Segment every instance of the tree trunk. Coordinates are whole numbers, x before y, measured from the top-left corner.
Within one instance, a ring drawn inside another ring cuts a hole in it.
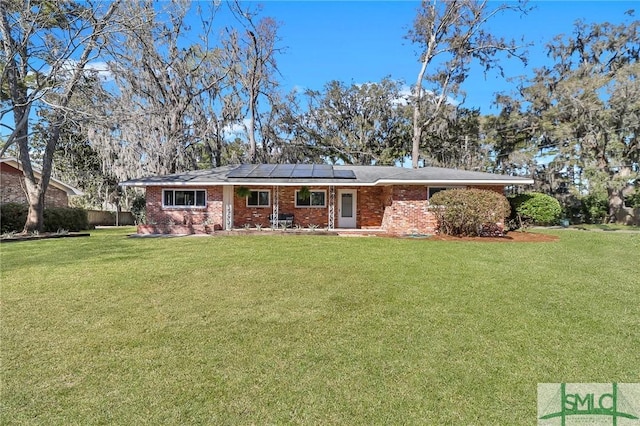
[[[417,77],[414,97],[413,112],[413,127],[412,150],[412,167],[416,170],[419,166],[419,151],[423,128],[423,124],[421,120],[423,100],[423,93],[424,91],[422,85],[427,68],[432,58],[434,48],[437,45],[434,28],[432,28],[432,34],[429,39],[427,50],[421,64],[421,67]],[[444,88],[441,96],[444,96]]]
[[[29,208],[26,221],[23,230],[24,233],[28,233],[36,231],[41,233],[43,230],[44,218],[43,214],[44,210],[44,198],[45,200],[44,191],[40,190],[39,185],[34,185],[25,175],[25,180],[26,194]]]
[[[428,62],[428,59],[425,59],[422,64],[420,71],[418,75],[415,90],[413,109],[413,120],[412,157],[412,168],[417,169],[419,166],[419,153],[422,131],[422,124],[420,120],[423,99],[422,98],[422,83]]]
[[[622,190],[618,189],[608,188],[608,204],[609,206],[607,223],[616,223],[618,219],[620,211],[624,208],[624,197],[622,193]]]
[[[249,116],[247,120],[247,130],[249,141],[249,161],[251,164],[255,164],[257,159],[257,149],[255,135],[255,119],[256,113],[255,109],[256,97],[253,93],[250,95],[249,106]]]

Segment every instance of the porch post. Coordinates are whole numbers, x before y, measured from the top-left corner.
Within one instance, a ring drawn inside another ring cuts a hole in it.
[[[332,231],[335,227],[335,187],[330,185],[329,189],[329,193],[328,214],[328,229]]]
[[[272,215],[272,219],[271,223],[273,229],[277,229],[278,227],[279,203],[279,187],[274,185],[273,188],[273,198]]]
[[[234,186],[223,186],[223,230],[233,230],[233,212],[234,190]]]

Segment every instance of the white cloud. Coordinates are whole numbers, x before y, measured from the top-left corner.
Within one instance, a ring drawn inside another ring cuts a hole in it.
[[[103,81],[113,81],[113,76],[111,72],[107,63],[105,62],[93,62],[86,65],[85,69],[90,70],[96,72],[98,77]]]
[[[246,130],[248,126],[249,119],[244,118],[242,122],[239,122],[228,125],[223,129],[223,133],[225,138],[233,137],[234,136],[238,137],[246,135]]]
[[[106,82],[113,80],[113,76],[111,72],[107,63],[100,61],[88,63],[83,69],[95,74],[101,81]],[[60,76],[69,75],[76,69],[78,62],[72,59],[67,59],[60,67]],[[46,74],[51,74],[53,70],[50,66],[43,72]]]

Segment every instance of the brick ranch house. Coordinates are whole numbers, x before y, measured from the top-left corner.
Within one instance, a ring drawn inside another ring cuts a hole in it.
[[[436,225],[434,214],[429,209],[429,197],[439,191],[451,188],[479,188],[503,193],[505,186],[533,184],[532,179],[479,172],[430,167],[415,169],[381,166],[286,164],[275,165],[260,164],[256,165],[237,165],[127,181],[120,185],[146,188],[146,204],[147,224],[137,227],[140,234],[195,234],[246,227],[294,226],[354,230],[374,230],[391,234],[434,233]]]
[[[26,193],[24,187],[24,177],[22,165],[16,158],[0,158],[0,205],[8,203],[28,204]],[[79,196],[84,194],[80,190],[51,177],[45,196],[45,207],[69,207],[69,196]],[[41,170],[34,167],[34,172],[36,179],[40,179],[41,175]]]

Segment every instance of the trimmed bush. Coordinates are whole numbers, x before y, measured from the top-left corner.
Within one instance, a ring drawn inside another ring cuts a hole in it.
[[[512,214],[510,219],[515,220],[518,226],[541,225],[549,225],[557,223],[562,215],[562,208],[558,200],[546,194],[533,192],[529,193],[521,194],[509,198]]]
[[[461,236],[492,236],[503,233],[503,227],[497,224],[503,223],[505,218],[509,216],[510,208],[509,203],[503,195],[493,191],[477,189],[452,189],[439,192],[430,198],[430,203],[438,221],[438,229],[442,234]]]
[[[44,232],[56,232],[61,229],[75,232],[88,229],[89,227],[87,211],[81,208],[75,208],[58,207],[54,208],[46,208],[44,211]]]
[[[609,205],[606,195],[602,194],[591,194],[581,198],[582,207],[582,211],[585,223],[603,223],[608,214]]]
[[[0,233],[4,234],[10,232],[21,232],[25,225],[28,212],[28,208],[27,205],[15,203],[7,203],[0,206]]]
[[[56,232],[62,229],[75,232],[83,230],[89,229],[88,216],[86,210],[79,208],[45,208],[43,213],[44,217],[44,232]],[[8,203],[0,206],[0,231],[2,234],[10,232],[22,232],[25,224],[28,212],[28,206],[23,204]]]
[[[146,223],[146,200],[144,195],[136,195],[131,204],[130,210],[134,217],[137,225]]]

